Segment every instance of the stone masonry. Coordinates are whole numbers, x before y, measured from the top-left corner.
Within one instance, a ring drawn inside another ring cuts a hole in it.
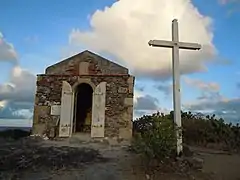
[[[62,82],[67,81],[72,86],[78,82],[90,82],[96,86],[102,82],[106,82],[106,95],[105,118],[105,130],[104,128],[105,137],[116,138],[131,139],[132,135],[133,102],[134,77],[128,74],[128,69],[103,58],[89,51],[85,51],[47,68],[45,74],[37,75],[35,103],[34,109],[33,130],[33,134],[44,135],[51,137],[58,137],[58,121],[60,116],[50,114],[51,106],[56,105],[61,105]]]

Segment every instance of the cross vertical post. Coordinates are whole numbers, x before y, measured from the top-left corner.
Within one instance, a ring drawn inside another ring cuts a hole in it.
[[[181,118],[181,112],[180,87],[180,77],[179,58],[179,47],[177,46],[173,46],[172,51],[172,64],[173,82],[173,97],[174,115],[174,121],[177,127],[177,128],[181,128],[182,127]],[[176,19],[174,19],[172,23],[172,41],[177,43],[179,42],[178,27],[178,23]],[[183,148],[182,147],[182,137],[179,131],[181,130],[179,129],[177,129],[176,133],[177,141],[177,153],[178,153],[182,152]]]
[[[181,129],[182,125],[181,120],[181,108],[180,87],[180,78],[179,49],[197,50],[201,50],[201,45],[196,43],[179,42],[178,26],[178,22],[175,18],[172,22],[172,41],[160,40],[151,40],[148,42],[149,46],[159,47],[172,48],[172,64],[173,84],[173,96],[174,116],[174,122],[177,128],[176,132],[177,142],[177,155],[181,154],[183,150],[182,143],[182,133]]]

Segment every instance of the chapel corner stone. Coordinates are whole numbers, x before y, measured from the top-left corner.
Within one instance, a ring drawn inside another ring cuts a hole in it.
[[[124,105],[129,106],[133,106],[134,103],[132,102],[134,102],[133,99],[134,98],[125,98],[124,101]]]

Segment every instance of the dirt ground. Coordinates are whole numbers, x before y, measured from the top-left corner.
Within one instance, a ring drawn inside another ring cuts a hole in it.
[[[186,171],[166,171],[167,168],[156,171],[146,171],[139,157],[129,151],[127,147],[119,146],[110,146],[106,143],[86,143],[75,141],[63,141],[27,140],[14,142],[0,141],[0,179],[8,180],[12,179],[35,180],[159,180],[163,179],[170,180],[186,180],[191,179],[206,180],[210,179],[217,180],[240,180],[240,173],[239,169],[240,165],[240,156],[235,154],[234,155],[230,155],[225,152],[218,151],[201,148],[191,148],[195,155],[193,155],[204,160],[203,171],[194,171],[190,170]]]
[[[240,180],[240,155],[238,154],[232,154],[227,152],[214,150],[209,149],[192,147],[191,149],[195,152],[197,156],[201,157],[204,161],[203,171],[206,172],[210,173],[218,180]]]

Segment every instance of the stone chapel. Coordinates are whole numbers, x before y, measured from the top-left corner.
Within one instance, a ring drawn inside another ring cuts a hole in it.
[[[84,51],[67,59],[46,68],[45,74],[41,74],[37,75],[35,102],[33,121],[33,135],[46,135],[49,137],[70,137],[75,134],[88,134],[92,138],[120,138],[130,140],[132,136],[133,102],[134,77],[129,74],[128,69],[106,59],[96,54],[89,51]]]

